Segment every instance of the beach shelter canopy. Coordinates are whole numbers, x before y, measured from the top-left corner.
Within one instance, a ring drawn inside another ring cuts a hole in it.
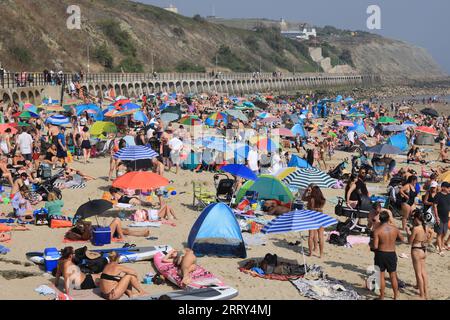
[[[403,151],[406,151],[408,148],[408,141],[405,133],[399,133],[399,134],[392,136],[388,139],[388,144],[396,147]]]
[[[299,123],[295,125],[291,128],[291,130],[294,135],[300,135],[300,137],[305,138],[307,137],[307,132],[302,124]]]
[[[311,165],[304,159],[296,155],[292,155],[291,159],[289,162],[288,167],[309,168],[311,168]]]
[[[117,127],[114,123],[110,122],[100,121],[98,121],[94,123],[90,129],[90,131],[91,135],[95,136],[99,136],[105,133],[116,133],[117,131]]]
[[[336,185],[337,181],[324,172],[316,168],[300,168],[295,171],[282,180],[286,184],[293,188],[300,189],[306,189],[309,185],[313,183],[321,188],[331,188]]]
[[[258,199],[271,200],[278,200],[284,203],[288,203],[292,202],[294,198],[291,191],[280,180],[273,176],[269,175],[262,175],[255,181],[249,181],[244,184],[238,192],[236,196],[236,202],[239,203],[245,195],[247,191],[254,191],[258,193]]]
[[[193,250],[196,256],[214,255],[214,256],[246,258],[247,255],[240,227],[231,208],[223,203],[214,203],[205,208],[194,224],[188,236],[188,247]]]

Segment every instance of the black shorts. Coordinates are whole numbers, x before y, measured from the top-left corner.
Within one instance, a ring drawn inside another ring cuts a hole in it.
[[[394,252],[388,252],[376,251],[375,253],[374,264],[379,268],[381,272],[385,272],[386,271],[390,273],[395,272],[396,272],[398,259],[396,253]]]
[[[89,140],[84,140],[83,142],[82,140],[81,148],[84,149],[91,149],[91,145]]]
[[[22,154],[22,155],[25,160],[32,161],[32,154]]]
[[[435,224],[434,231],[439,235],[446,235],[448,231],[448,221],[442,221],[441,219],[440,224]]]
[[[96,288],[95,281],[93,279],[92,275],[88,274],[83,282],[80,286],[80,289],[83,290],[88,290]]]

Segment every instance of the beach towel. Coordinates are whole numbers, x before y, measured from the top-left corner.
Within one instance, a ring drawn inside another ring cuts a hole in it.
[[[54,187],[59,188],[72,189],[70,190],[78,189],[82,189],[86,188],[86,184],[85,183],[75,184],[68,185],[66,182],[55,182]]]
[[[56,291],[52,288],[46,285],[42,285],[38,287],[33,290],[37,292],[40,294],[45,296],[50,295],[56,295]]]
[[[161,224],[160,222],[152,222],[146,221],[144,222],[134,222],[134,223],[129,225],[128,227],[154,227],[158,228],[162,225]]]
[[[15,219],[11,218],[7,219],[0,219],[0,224],[11,224],[15,223]]]
[[[91,241],[89,240],[72,240],[65,238],[63,239],[63,243],[87,243]],[[125,239],[122,239],[114,238],[110,241],[117,243],[125,243]]]
[[[255,235],[248,233],[243,233],[242,235],[246,246],[262,246],[266,245],[267,241],[267,239],[266,235],[262,234],[263,233],[253,234]]]
[[[0,254],[3,255],[8,254],[6,253],[10,252],[10,249],[1,245],[0,246]]]
[[[302,296],[312,299],[317,300],[364,300],[353,288],[344,286],[342,282],[332,279],[322,279],[314,280],[300,279],[295,280],[290,281],[299,291]]]

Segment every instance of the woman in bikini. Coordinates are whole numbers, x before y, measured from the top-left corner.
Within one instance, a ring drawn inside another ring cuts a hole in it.
[[[129,297],[139,296],[147,294],[141,286],[138,279],[138,275],[136,271],[123,265],[119,264],[119,254],[113,251],[108,256],[110,262],[105,267],[100,277],[100,281],[99,285],[102,297],[108,300],[118,300],[125,294]],[[137,290],[138,294],[133,294],[133,289]]]
[[[411,252],[412,260],[417,282],[417,287],[419,291],[419,295],[421,299],[428,300],[428,277],[426,271],[426,254],[427,230],[423,215],[420,210],[416,210],[413,216],[414,224],[411,228],[410,232],[408,232],[409,236],[409,244],[411,244]]]
[[[163,263],[172,263],[179,268],[179,276],[183,278],[181,284],[186,286],[190,284],[191,280],[190,273],[196,271],[196,257],[194,253],[191,249],[185,249],[183,251],[171,250],[162,260]]]
[[[89,161],[91,151],[91,147],[89,129],[86,125],[82,130],[81,135],[81,140],[82,140],[81,144],[81,148],[83,151],[84,160],[84,164],[87,164]]]
[[[407,220],[408,220],[412,213],[415,209],[415,199],[417,195],[415,187],[417,182],[417,176],[409,176],[406,183],[400,190],[401,203],[402,223],[402,230],[406,231]]]
[[[318,212],[322,212],[325,205],[326,201],[321,190],[319,186],[312,186],[309,196],[306,197],[307,205],[307,209]],[[317,230],[309,230],[309,237],[308,242],[309,252],[308,256],[311,256],[313,252],[317,252],[317,244],[319,244],[320,258],[324,256],[323,255],[325,240],[324,233],[324,229],[325,228],[321,227]]]
[[[59,259],[56,271],[55,284],[57,288],[59,284],[59,280],[61,276],[64,278],[64,287],[65,293],[69,295],[71,286],[74,285],[74,290],[87,290],[96,288],[98,286],[100,275],[94,274],[85,274],[81,271],[77,265],[73,263],[73,259],[75,255],[73,247],[67,247],[62,250],[61,254],[61,258]]]

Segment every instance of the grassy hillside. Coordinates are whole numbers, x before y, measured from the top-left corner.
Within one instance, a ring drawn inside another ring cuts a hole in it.
[[[294,70],[307,72],[315,71],[319,68],[308,56],[306,47],[293,41],[281,38],[276,30],[269,29],[256,32],[209,23],[201,17],[190,18],[175,14],[156,7],[123,0],[77,0],[81,9],[82,21],[82,30],[70,30],[66,29],[67,7],[73,3],[69,0],[15,0],[0,2],[0,62],[9,70],[40,70],[47,68],[70,70],[87,69],[88,46],[92,72],[114,71],[137,72],[151,70],[153,61],[154,69],[161,72],[168,71],[198,72],[215,69],[216,55],[219,69],[246,72],[258,71],[261,63],[264,72]]]

